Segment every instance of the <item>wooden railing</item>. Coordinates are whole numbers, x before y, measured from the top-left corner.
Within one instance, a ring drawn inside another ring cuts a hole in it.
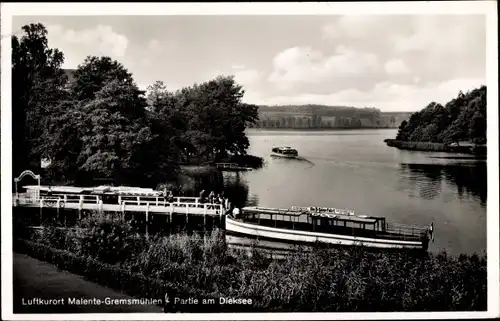
[[[429,230],[429,228],[410,225],[401,224],[395,223],[387,223],[386,226],[385,232],[388,233],[398,234],[403,236],[414,237],[419,236],[423,236],[427,234]]]
[[[234,169],[239,168],[238,164],[232,163],[217,163],[215,164],[217,168],[228,169]]]
[[[222,213],[224,209],[224,204],[207,203],[203,203],[199,197],[173,197],[170,201],[162,197],[134,196],[118,196],[118,201],[114,205],[127,206],[139,206],[143,207],[148,206],[153,206],[183,208],[194,208],[210,210],[215,210]],[[38,199],[30,197],[26,194],[20,194],[16,197],[14,194],[13,199],[16,205],[38,204],[42,207],[65,207],[66,204],[79,204],[81,208],[83,204],[93,204],[101,208],[106,205],[113,205],[113,204],[104,203],[97,195],[77,195],[59,194],[48,196],[43,196]]]
[[[231,170],[251,171],[251,168],[243,166],[241,166],[235,163],[215,163],[215,167],[222,170],[226,169]]]

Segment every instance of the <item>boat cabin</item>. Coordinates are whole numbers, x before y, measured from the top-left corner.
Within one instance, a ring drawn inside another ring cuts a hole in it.
[[[289,229],[293,230],[356,236],[377,238],[407,240],[420,240],[423,236],[427,235],[427,229],[413,226],[403,225],[388,224],[385,217],[375,217],[371,216],[350,214],[352,211],[347,212],[348,214],[343,214],[342,210],[330,209],[331,211],[317,211],[305,210],[305,208],[279,209],[256,207],[248,207],[243,209],[238,218],[243,222],[282,229]]]
[[[272,152],[278,154],[282,155],[297,156],[298,154],[297,150],[294,149],[290,147],[274,147],[273,149],[272,147]]]

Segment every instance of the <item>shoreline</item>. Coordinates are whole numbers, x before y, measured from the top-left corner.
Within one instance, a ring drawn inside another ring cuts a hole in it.
[[[254,127],[250,127],[246,129],[252,131],[295,131],[299,132],[310,131],[342,131],[365,130],[395,130],[398,128],[396,127],[391,128],[389,127],[371,127],[349,128],[344,128],[340,127],[334,128],[268,128]]]
[[[415,141],[405,141],[393,139],[385,139],[384,141],[388,147],[394,147],[401,150],[419,151],[430,152],[443,152],[457,154],[462,154],[473,155],[479,158],[486,158],[486,146],[479,145],[477,146],[459,146],[453,147],[447,144],[442,143],[438,143]]]

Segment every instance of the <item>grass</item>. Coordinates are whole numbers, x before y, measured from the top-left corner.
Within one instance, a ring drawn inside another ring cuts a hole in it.
[[[329,312],[352,311],[362,312],[377,311],[461,311],[486,310],[486,257],[471,255],[449,256],[445,253],[420,255],[413,252],[371,252],[359,247],[318,249],[310,253],[300,250],[283,260],[273,261],[263,256],[256,248],[251,255],[228,249],[223,232],[216,230],[205,236],[188,236],[183,234],[166,237],[152,237],[148,239],[138,234],[124,222],[111,221],[99,216],[94,216],[85,220],[81,227],[71,230],[58,230],[48,227],[41,236],[34,236],[31,240],[36,243],[70,253],[80,258],[92,259],[134,275],[141,275],[160,284],[167,283],[185,291],[199,291],[205,295],[253,299],[252,311],[284,312],[301,311]]]

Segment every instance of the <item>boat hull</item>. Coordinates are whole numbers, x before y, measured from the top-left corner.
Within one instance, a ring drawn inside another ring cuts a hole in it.
[[[285,241],[310,244],[319,242],[324,243],[343,246],[363,246],[376,248],[395,249],[419,249],[426,250],[426,244],[422,241],[409,241],[389,239],[370,238],[336,234],[319,233],[313,232],[275,228],[242,222],[226,215],[226,230],[231,233],[253,237],[262,238],[280,241]]]
[[[271,156],[276,157],[283,158],[294,159],[298,157],[298,155],[289,155],[281,154],[273,152],[272,151]]]

